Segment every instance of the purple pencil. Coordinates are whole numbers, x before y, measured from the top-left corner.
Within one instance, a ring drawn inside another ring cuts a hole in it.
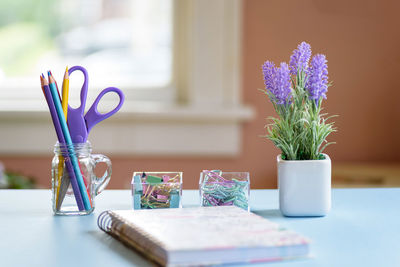
[[[52,119],[55,130],[60,144],[65,144],[65,140],[57,114],[54,104],[53,100],[47,80],[41,76],[40,78],[43,92],[47,102]],[[85,210],[84,204],[82,198],[74,171],[73,167],[69,158],[65,160],[67,171],[68,171],[71,183],[74,193],[78,208],[81,211]]]

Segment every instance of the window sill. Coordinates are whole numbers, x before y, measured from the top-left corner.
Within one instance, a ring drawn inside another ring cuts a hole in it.
[[[249,120],[255,115],[252,107],[242,106],[225,107],[205,106],[198,107],[173,105],[171,106],[147,103],[136,104],[130,103],[117,114],[95,126],[91,132],[89,138],[95,152],[118,155],[179,156],[214,156],[233,157],[239,154],[241,146],[241,123]],[[5,110],[0,112],[0,155],[47,155],[52,152],[52,148],[56,140],[55,134],[48,111],[43,110],[21,111]]]

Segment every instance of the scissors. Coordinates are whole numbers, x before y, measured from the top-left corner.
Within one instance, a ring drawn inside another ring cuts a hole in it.
[[[68,106],[68,124],[71,136],[72,142],[75,143],[82,143],[86,142],[89,133],[93,126],[102,121],[108,118],[117,112],[121,108],[125,98],[123,93],[120,89],[113,87],[109,87],[101,91],[90,108],[84,116],[84,114],[87,96],[88,88],[88,74],[86,69],[81,66],[75,66],[69,69],[69,75],[71,75],[74,71],[78,70],[82,72],[84,76],[84,81],[81,89],[80,100],[81,103],[79,107],[75,109]],[[110,92],[115,92],[119,97],[119,104],[112,110],[107,113],[103,114],[99,113],[97,109],[99,102],[103,96]]]

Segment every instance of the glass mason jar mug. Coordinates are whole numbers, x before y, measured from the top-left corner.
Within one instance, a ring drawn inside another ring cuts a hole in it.
[[[95,206],[94,199],[108,184],[112,174],[111,162],[109,158],[100,154],[91,154],[92,149],[90,142],[82,143],[76,143],[70,146],[57,142],[54,148],[55,155],[52,161],[52,207],[55,215],[84,215],[92,213]],[[97,164],[102,162],[106,164],[107,168],[102,177],[96,177],[94,170]]]

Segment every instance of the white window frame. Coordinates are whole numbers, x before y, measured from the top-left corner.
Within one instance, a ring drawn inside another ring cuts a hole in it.
[[[251,107],[243,105],[241,99],[241,30],[242,0],[223,0],[219,1],[209,0],[175,0],[174,10],[182,16],[174,16],[176,25],[174,47],[174,70],[172,86],[177,90],[176,96],[161,101],[135,101],[128,98],[122,110],[117,114],[94,127],[89,137],[94,150],[106,154],[133,155],[188,156],[213,156],[234,157],[240,154],[242,137],[242,123],[252,118],[255,114]],[[48,112],[40,110],[2,110],[0,106],[0,155],[42,155],[49,154],[56,138]]]

